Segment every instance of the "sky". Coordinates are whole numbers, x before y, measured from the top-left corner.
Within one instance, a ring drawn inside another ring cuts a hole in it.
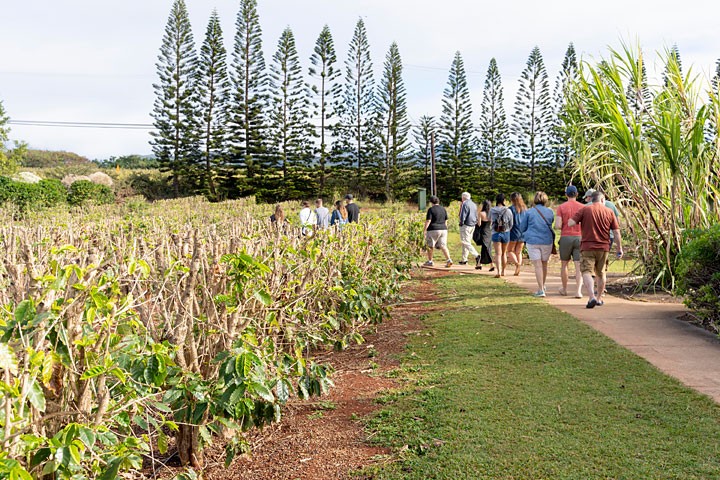
[[[695,73],[709,78],[720,55],[720,2],[701,0],[670,1],[666,0],[608,0],[592,3],[580,0],[499,0],[493,1],[437,0],[258,0],[264,54],[268,65],[284,28],[292,28],[305,72],[317,37],[325,23],[332,30],[339,62],[343,62],[358,17],[365,21],[377,83],[388,46],[396,40],[403,60],[409,117],[414,124],[423,115],[440,116],[442,95],[455,51],[462,52],[473,106],[473,121],[477,124],[484,81],[490,59],[495,56],[503,82],[506,111],[511,118],[518,80],[531,49],[539,46],[553,86],[568,44],[572,42],[584,60],[596,60],[608,55],[608,47],[620,48],[621,42],[641,44],[649,63],[650,82],[657,81],[663,68],[657,54],[677,43],[685,70],[691,64]],[[151,124],[157,59],[172,0],[134,0],[112,1],[84,0],[6,0],[0,8],[0,99],[12,121]],[[11,125],[10,139],[28,142],[31,148],[72,151],[94,160],[129,154],[151,154],[149,130]],[[201,44],[213,7],[219,12],[228,51],[232,49],[239,0],[186,0],[197,47]]]

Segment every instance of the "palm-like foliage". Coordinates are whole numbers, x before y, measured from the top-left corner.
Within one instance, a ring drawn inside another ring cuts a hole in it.
[[[673,52],[667,52],[666,86],[655,89],[652,110],[646,112],[645,119],[637,117],[626,93],[626,84],[642,77],[639,49],[623,46],[622,50],[611,50],[610,58],[594,66],[586,62],[582,64],[579,78],[569,96],[568,118],[573,127],[575,148],[578,153],[576,172],[584,183],[602,188],[622,209],[628,219],[627,228],[638,241],[638,253],[648,275],[657,283],[667,287],[674,287],[675,258],[683,244],[683,232],[689,229],[705,228],[719,220],[720,169],[717,146],[707,142],[703,130],[713,112],[718,108],[717,96],[708,104],[704,104],[702,83],[689,71],[684,76]]]

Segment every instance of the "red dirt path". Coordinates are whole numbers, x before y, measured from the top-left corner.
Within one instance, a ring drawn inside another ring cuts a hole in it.
[[[366,344],[354,345],[342,352],[326,354],[324,360],[336,369],[333,379],[335,386],[327,395],[309,402],[295,400],[290,403],[281,422],[251,435],[252,454],[236,459],[228,469],[224,469],[222,453],[219,449],[206,452],[209,466],[205,477],[214,480],[296,480],[334,480],[351,478],[351,473],[387,457],[391,452],[387,449],[370,445],[360,419],[380,408],[374,401],[381,392],[397,385],[384,374],[398,366],[408,338],[422,328],[420,316],[432,309],[435,305],[426,303],[435,300],[435,287],[428,279],[448,274],[446,272],[419,272],[415,282],[409,283],[404,302],[393,310],[392,318],[378,326],[377,332],[366,336]]]

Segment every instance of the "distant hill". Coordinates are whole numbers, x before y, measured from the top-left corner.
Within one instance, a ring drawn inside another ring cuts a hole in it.
[[[35,168],[50,168],[64,166],[71,166],[92,165],[91,160],[75,153],[63,151],[55,151],[28,149],[21,160],[21,166]]]

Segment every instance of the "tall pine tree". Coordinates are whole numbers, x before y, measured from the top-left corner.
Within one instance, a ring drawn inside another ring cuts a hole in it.
[[[357,190],[364,190],[363,177],[368,166],[373,164],[377,157],[377,147],[374,110],[374,83],[369,43],[363,19],[358,19],[350,44],[346,61],[346,73],[338,134],[338,139],[335,145],[338,158],[346,165],[355,168],[354,184],[350,186]]]
[[[7,142],[10,129],[7,125],[10,120],[4,108],[2,101],[0,101],[0,175],[4,175],[14,173],[16,166],[10,159],[6,153],[5,142]]]
[[[486,77],[483,94],[483,100],[481,108],[480,123],[479,153],[483,165],[489,169],[488,185],[491,192],[496,192],[496,172],[499,167],[506,167],[510,152],[510,136],[504,106],[502,81],[495,58],[491,58]]]
[[[512,129],[516,143],[516,155],[530,166],[530,188],[536,191],[537,183],[536,173],[539,165],[547,162],[550,157],[550,144],[549,137],[552,115],[547,71],[546,71],[540,49],[536,46],[532,50],[526,63],[526,68],[522,71],[517,94]]]
[[[335,66],[337,59],[333,39],[329,28],[326,24],[317,38],[314,50],[310,58],[311,66],[308,73],[314,80],[312,91],[316,102],[313,106],[319,111],[320,123],[318,132],[320,137],[319,166],[320,168],[319,187],[321,193],[325,191],[325,187],[329,150],[327,142],[336,120],[337,103],[340,97],[340,84],[338,80],[341,73]]]
[[[200,51],[196,83],[200,114],[200,142],[205,181],[205,186],[213,199],[217,199],[220,194],[216,180],[219,175],[223,175],[227,153],[227,120],[228,98],[230,87],[226,63],[226,50],[223,43],[223,35],[217,11],[213,10],[207,27],[205,39]]]
[[[554,166],[557,169],[564,168],[572,158],[573,154],[570,144],[570,139],[571,133],[568,126],[565,121],[567,98],[572,83],[576,80],[578,73],[578,67],[576,54],[574,46],[571,42],[566,51],[559,74],[557,78],[553,97],[554,101],[554,108],[551,131],[551,148]]]
[[[378,92],[378,112],[380,119],[380,136],[383,147],[383,173],[385,196],[387,200],[392,200],[402,172],[408,168],[409,154],[408,134],[410,126],[407,116],[406,92],[402,75],[403,67],[397,43],[393,42],[386,56],[383,73]]]
[[[7,142],[10,129],[7,125],[10,119],[5,110],[2,101],[0,101],[0,146],[5,142]]]
[[[718,59],[716,63],[716,69],[711,81],[708,104],[711,111],[710,117],[706,129],[706,137],[709,142],[714,144],[718,149],[720,147],[717,143],[719,137],[718,132],[718,125],[720,125],[720,59]]]
[[[155,131],[151,133],[152,137],[151,143],[153,152],[162,170],[170,173],[175,197],[180,196],[180,178],[185,177],[193,177],[193,173],[196,169],[199,156],[197,135],[199,122],[195,89],[195,82],[197,66],[197,55],[187,9],[184,0],[174,0],[165,30],[158,60],[156,64],[159,82],[153,85],[156,95],[153,113]]]
[[[236,21],[236,29],[231,70],[231,78],[233,86],[233,99],[230,111],[229,126],[233,166],[243,168],[251,191],[262,184],[263,177],[256,179],[256,175],[263,175],[263,163],[266,150],[265,138],[266,138],[264,111],[267,106],[267,78],[262,47],[261,30],[256,0],[241,0],[240,7]]]
[[[682,74],[682,63],[680,53],[677,44],[674,44],[670,50],[668,54],[668,61],[673,60],[676,62],[679,70]],[[670,84],[668,65],[666,64],[663,75],[663,82],[666,87]]]
[[[282,175],[281,195],[285,198],[297,198],[307,193],[307,182],[300,177],[300,167],[307,167],[312,158],[314,128],[310,121],[311,115],[310,108],[309,89],[304,80],[292,30],[287,27],[281,35],[271,68],[270,80],[271,96],[270,126],[271,154],[276,160],[276,167],[280,167]],[[299,189],[304,183],[304,190]]]
[[[418,123],[413,130],[413,135],[415,143],[417,147],[416,156],[417,160],[416,164],[416,168],[421,168],[423,172],[423,179],[422,184],[431,192],[431,182],[432,138],[437,135],[437,126],[434,117],[425,115],[420,118]]]
[[[468,176],[474,174],[474,155],[473,148],[474,142],[472,116],[472,109],[462,56],[458,50],[455,55],[450,69],[447,86],[444,90],[439,130],[438,191],[442,190],[445,198],[459,198],[460,194],[467,188],[470,181]]]

